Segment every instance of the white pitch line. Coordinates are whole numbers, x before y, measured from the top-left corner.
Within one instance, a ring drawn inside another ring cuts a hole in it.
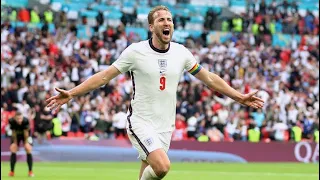
[[[170,173],[197,174],[204,174],[202,173],[210,174],[217,174],[231,176],[237,175],[238,176],[253,176],[257,175],[262,176],[267,176],[296,177],[318,177],[319,175],[320,174],[308,173],[287,173],[259,172],[244,172],[224,171],[217,171],[211,170],[213,171],[205,170],[190,171],[180,170],[171,170]],[[104,168],[100,166],[99,169],[109,169],[115,172],[139,172],[139,169],[122,169],[108,168]],[[36,169],[47,168],[54,169],[58,169],[64,171],[68,171],[71,169],[67,169],[63,167],[43,167],[40,166]],[[75,167],[74,170],[86,170],[95,171],[98,169],[96,168]]]

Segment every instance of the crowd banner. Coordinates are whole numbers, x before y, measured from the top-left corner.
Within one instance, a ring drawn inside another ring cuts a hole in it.
[[[319,144],[304,141],[296,143],[286,142],[254,143],[237,141],[235,142],[206,142],[206,143],[194,141],[172,141],[168,154],[172,162],[234,162],[238,163],[257,162],[290,162],[313,163],[319,163]],[[128,140],[108,140],[92,141],[80,139],[54,139],[45,145],[34,145],[33,151],[35,161],[138,161],[138,155],[136,151],[132,146]],[[9,149],[10,141],[9,139],[1,139],[1,161],[10,161],[10,153]],[[21,147],[20,150],[17,154],[18,156],[18,160],[25,160],[25,153]]]

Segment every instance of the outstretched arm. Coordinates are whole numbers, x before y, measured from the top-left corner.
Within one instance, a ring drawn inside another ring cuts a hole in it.
[[[95,74],[79,85],[69,91],[71,96],[74,97],[85,94],[102,86],[106,84],[112,79],[119,75],[120,73],[120,71],[112,65],[111,66],[106,69],[106,70],[99,72]]]
[[[55,109],[56,109],[55,113],[56,111],[57,113],[61,106],[69,101],[73,98],[87,93],[100,87],[106,84],[112,79],[118,75],[120,74],[120,72],[117,68],[112,65],[109,68],[103,71],[97,73],[92,76],[86,80],[82,83],[70,90],[69,91],[57,88],[56,89],[59,93],[58,95],[51,97],[45,101],[49,104],[47,106],[50,110]]]
[[[203,68],[194,76],[197,78],[207,85],[208,87],[213,89],[218,92],[227,96],[244,105],[246,105],[255,108],[262,108],[264,103],[264,101],[258,97],[254,96],[258,91],[255,91],[248,94],[242,94],[230,86],[221,78],[217,75],[208,71],[209,70],[207,70]]]

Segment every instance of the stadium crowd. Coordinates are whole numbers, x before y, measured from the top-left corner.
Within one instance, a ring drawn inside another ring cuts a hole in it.
[[[231,38],[223,43],[216,42],[208,43],[205,34],[198,38],[189,37],[184,44],[188,47],[202,66],[218,74],[237,90],[246,93],[256,89],[260,90],[257,95],[265,101],[264,109],[256,110],[242,106],[230,99],[210,90],[189,74],[184,72],[178,87],[177,102],[176,129],[173,135],[173,140],[226,141],[242,140],[247,141],[300,141],[299,133],[303,139],[312,141],[319,138],[317,134],[319,127],[319,45],[318,31],[319,25],[318,18],[309,13],[305,17],[292,13],[283,13],[277,10],[276,0],[268,9],[262,4],[250,10],[241,18],[243,22],[240,28],[249,27],[243,32],[237,30],[237,20],[230,22],[227,30],[234,32]],[[77,30],[75,24],[67,21],[65,13],[61,12],[53,21],[57,22],[55,33],[50,33],[46,24],[42,27],[32,31],[25,27],[12,27],[11,21],[6,21],[1,24],[1,132],[2,136],[10,136],[10,131],[7,124],[9,118],[13,116],[16,110],[20,111],[32,121],[34,135],[40,137],[44,135],[71,137],[77,137],[122,138],[127,118],[126,113],[132,95],[132,83],[129,74],[121,75],[103,87],[83,96],[75,98],[67,105],[63,106],[57,114],[53,114],[46,109],[46,98],[57,93],[54,88],[70,89],[95,73],[106,68],[113,63],[127,46],[141,39],[135,34],[126,35],[123,23],[114,28],[110,26],[101,36],[94,34],[89,41],[82,41],[76,37]],[[274,27],[267,24],[273,21],[284,23],[291,28],[285,28],[280,31],[302,35],[300,43],[293,39],[290,43],[290,47],[281,48],[272,46],[269,37],[261,34],[272,34]],[[49,21],[45,15],[38,15],[41,21]],[[207,26],[211,19],[207,17],[203,27],[211,29]],[[24,15],[29,14],[19,12],[17,18],[22,20]],[[258,23],[258,29],[253,28]],[[269,15],[276,15],[270,19]],[[234,23],[233,27],[229,25]]]

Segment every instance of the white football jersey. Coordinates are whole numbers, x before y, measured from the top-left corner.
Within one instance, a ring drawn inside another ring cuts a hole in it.
[[[176,98],[177,88],[179,81],[184,69],[194,75],[200,71],[201,67],[196,61],[196,60],[190,51],[182,45],[172,42],[167,50],[159,50],[152,45],[151,40],[142,41],[138,43],[134,43],[126,48],[119,57],[113,64],[121,73],[130,72],[133,85],[133,95],[129,109],[128,120],[127,126],[131,129],[141,124],[153,127],[158,133],[163,132],[173,131],[175,127],[176,105]]]

